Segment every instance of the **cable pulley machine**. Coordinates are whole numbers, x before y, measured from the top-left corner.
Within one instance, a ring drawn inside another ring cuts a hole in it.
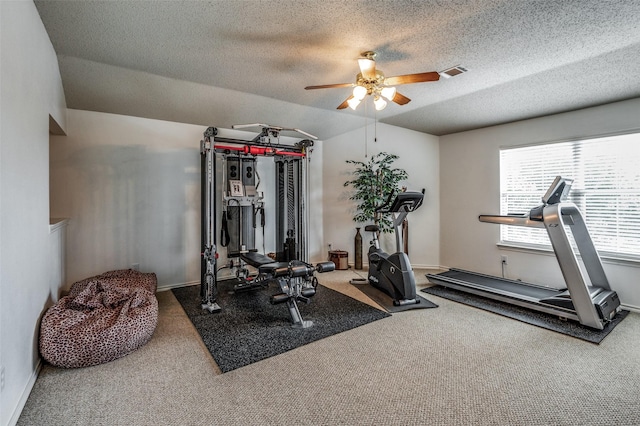
[[[311,325],[311,321],[303,321],[296,302],[309,303],[309,298],[316,294],[317,281],[314,272],[327,272],[336,268],[332,262],[323,262],[314,266],[308,263],[308,218],[307,207],[308,177],[308,148],[314,145],[312,140],[302,140],[294,146],[275,147],[270,143],[273,137],[277,138],[281,130],[293,130],[311,137],[316,138],[299,130],[260,125],[263,131],[251,141],[217,137],[217,128],[211,127],[207,129],[201,142],[202,206],[202,230],[201,301],[202,309],[217,313],[222,309],[217,302],[218,271],[224,268],[235,269],[235,291],[262,289],[275,281],[279,291],[270,298],[272,304],[287,303],[293,326],[306,327]],[[265,199],[263,192],[258,190],[261,180],[257,170],[258,157],[273,157],[275,164],[275,195],[272,201],[275,207],[273,215],[276,229],[275,242],[276,250],[275,259],[259,253],[256,247],[255,231],[259,223],[263,233],[263,249],[264,253]],[[220,246],[225,247],[228,263],[218,267],[216,202],[219,198],[222,202]],[[221,186],[216,185],[217,167],[216,154],[221,165]],[[257,270],[257,274],[250,271],[249,266]]]

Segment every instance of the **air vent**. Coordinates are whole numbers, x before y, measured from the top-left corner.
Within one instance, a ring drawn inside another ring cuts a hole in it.
[[[440,76],[446,78],[450,78],[466,72],[468,71],[468,69],[464,67],[460,66],[456,66],[440,72],[439,71]]]

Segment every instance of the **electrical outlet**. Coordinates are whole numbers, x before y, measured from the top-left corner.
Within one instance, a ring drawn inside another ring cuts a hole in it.
[[[505,265],[508,264],[508,259],[506,255],[502,255],[501,258],[501,263]]]
[[[2,366],[0,368],[0,390],[2,390],[4,388],[5,384],[5,368],[6,367]]]
[[[140,264],[138,263],[132,263],[131,265],[131,269],[136,270],[134,271],[139,271],[140,267]]]

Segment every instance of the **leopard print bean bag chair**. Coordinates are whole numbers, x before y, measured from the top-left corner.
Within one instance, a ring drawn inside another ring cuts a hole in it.
[[[155,294],[157,286],[157,279],[155,273],[143,273],[132,270],[118,270],[109,272],[74,283],[69,293],[47,310],[41,322],[39,344],[42,357],[52,365],[65,368],[86,367],[108,362],[126,355],[146,344],[150,339],[157,325],[158,313],[158,304]]]

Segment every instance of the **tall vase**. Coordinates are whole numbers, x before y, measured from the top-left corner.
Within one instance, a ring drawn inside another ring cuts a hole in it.
[[[362,237],[360,233],[360,228],[358,227],[357,226],[356,231],[357,231],[354,240],[355,250],[355,270],[359,270],[363,269],[362,262]]]

